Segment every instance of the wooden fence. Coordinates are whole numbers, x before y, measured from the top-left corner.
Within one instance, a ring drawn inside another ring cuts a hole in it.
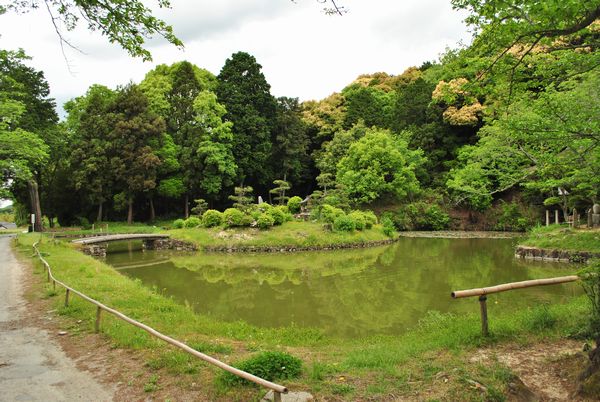
[[[33,248],[36,254],[47,270],[47,278],[48,282],[52,281],[55,290],[57,284],[66,289],[65,298],[65,307],[68,306],[70,294],[74,294],[89,302],[97,307],[96,311],[95,330],[96,334],[100,331],[101,313],[105,311],[124,321],[145,331],[151,335],[164,341],[186,352],[239,377],[255,383],[266,388],[273,390],[274,396],[274,402],[281,402],[281,394],[287,393],[288,389],[284,386],[271,382],[244,371],[238,369],[207,355],[197,351],[189,346],[129,317],[122,313],[103,304],[76,290],[55,278],[49,264],[42,256],[37,246],[40,241],[33,243]]]

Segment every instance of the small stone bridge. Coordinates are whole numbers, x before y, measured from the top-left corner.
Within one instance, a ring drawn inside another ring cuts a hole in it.
[[[184,242],[170,239],[170,234],[114,234],[110,235],[98,236],[73,240],[72,243],[82,245],[84,253],[97,257],[105,257],[108,243],[118,241],[142,240],[143,244],[143,248],[148,250],[159,249],[196,250],[194,245]]]

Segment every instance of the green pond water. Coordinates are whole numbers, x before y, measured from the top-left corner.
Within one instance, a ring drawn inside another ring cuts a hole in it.
[[[451,300],[450,291],[531,279],[573,274],[578,269],[576,265],[527,261],[514,258],[515,239],[449,239],[403,238],[393,245],[366,249],[333,251],[265,254],[178,253],[166,251],[142,251],[140,244],[115,243],[110,245],[106,261],[126,276],[134,278],[183,304],[189,305],[198,313],[211,316],[224,321],[244,321],[260,327],[296,326],[317,328],[331,336],[348,338],[383,334],[388,335],[398,334],[413,326],[430,311],[477,314],[480,308],[476,298]],[[512,291],[488,296],[490,321],[498,313],[547,303],[559,303],[581,293],[579,285],[572,283]]]

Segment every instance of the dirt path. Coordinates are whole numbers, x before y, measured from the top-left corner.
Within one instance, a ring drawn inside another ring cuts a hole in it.
[[[26,317],[23,283],[24,274],[22,265],[18,262],[11,249],[9,237],[0,237],[0,390],[0,401],[112,401],[114,389],[101,384],[88,372],[78,370],[75,364],[51,338],[47,331],[31,325]]]

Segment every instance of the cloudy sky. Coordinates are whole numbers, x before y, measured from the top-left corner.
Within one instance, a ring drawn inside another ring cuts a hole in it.
[[[25,15],[10,13],[0,16],[0,48],[7,49],[23,48],[33,59],[30,64],[37,69],[43,70],[58,104],[85,92],[90,85],[97,83],[113,87],[130,81],[139,82],[148,70],[161,63],[170,63],[186,59],[217,74],[228,57],[236,51],[245,51],[255,56],[272,88],[273,95],[298,97],[302,100],[319,99],[341,89],[360,74],[382,71],[392,74],[401,74],[407,67],[438,58],[446,47],[453,47],[460,41],[469,43],[470,37],[463,22],[465,15],[451,9],[450,0],[339,0],[349,11],[343,16],[327,16],[321,11],[323,6],[316,0],[171,0],[172,9],[157,11],[157,15],[173,26],[175,34],[186,43],[183,51],[156,38],[148,43],[154,59],[152,63],[130,58],[127,53],[98,34],[88,32],[84,26],[66,34],[67,38],[86,54],[67,49],[68,65],[62,55],[59,42],[46,10],[41,8]]]

